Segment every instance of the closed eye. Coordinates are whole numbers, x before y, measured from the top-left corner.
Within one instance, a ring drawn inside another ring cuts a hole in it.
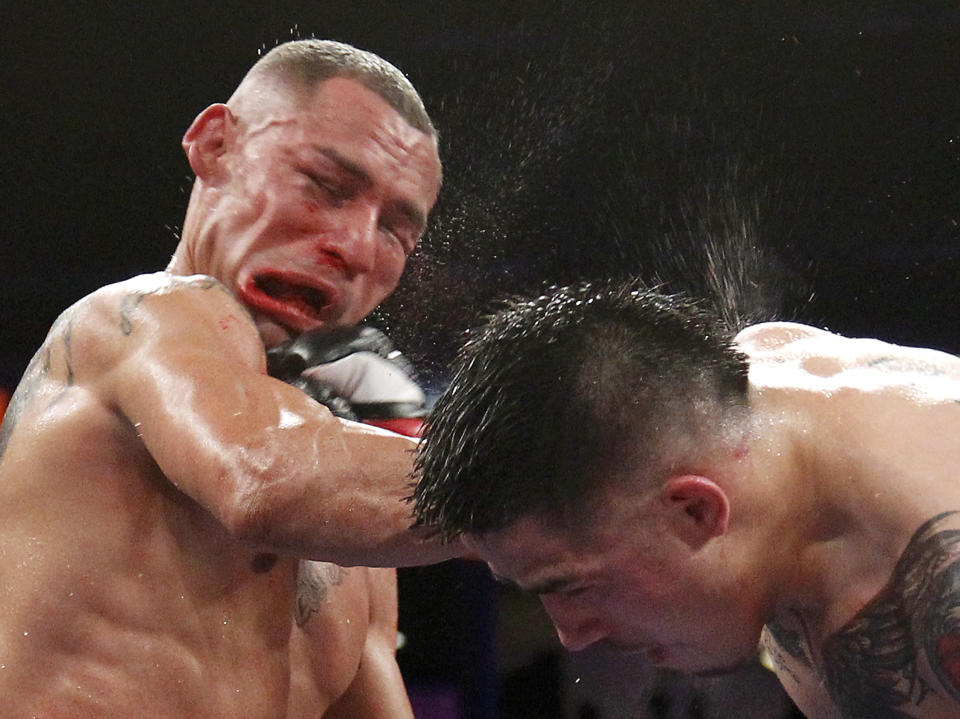
[[[338,203],[346,201],[353,195],[353,191],[350,187],[335,179],[309,171],[304,171],[304,173],[310,180],[312,184],[323,192],[333,202]]]
[[[413,252],[420,237],[420,233],[415,230],[407,223],[403,221],[395,221],[388,219],[384,219],[380,224],[381,229],[399,242],[405,254],[408,255]]]
[[[523,591],[539,595],[561,595],[571,597],[575,597],[585,593],[594,585],[581,579],[572,578],[559,578],[540,581],[528,586],[524,586],[494,574],[495,579],[501,583],[513,586]]]

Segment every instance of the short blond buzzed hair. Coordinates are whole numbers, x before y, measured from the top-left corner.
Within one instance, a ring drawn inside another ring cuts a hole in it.
[[[235,98],[248,83],[269,78],[278,80],[308,91],[327,79],[346,78],[357,82],[378,95],[403,117],[406,122],[419,131],[434,137],[438,134],[425,108],[420,96],[412,84],[398,68],[376,54],[340,42],[328,40],[308,39],[287,42],[273,48],[251,68],[238,87]]]

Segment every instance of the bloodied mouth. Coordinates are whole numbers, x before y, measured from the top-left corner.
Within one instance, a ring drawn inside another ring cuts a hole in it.
[[[321,314],[332,305],[332,298],[325,292],[315,287],[292,283],[273,276],[260,276],[255,279],[254,283],[256,290],[274,303],[278,304],[288,311],[292,310],[302,315],[319,319]]]

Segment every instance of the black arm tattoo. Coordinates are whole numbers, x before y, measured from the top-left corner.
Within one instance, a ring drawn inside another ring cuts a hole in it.
[[[919,665],[921,658],[931,667],[944,694],[955,702],[960,715],[960,530],[941,528],[946,520],[958,512],[946,512],[927,521],[914,535],[899,560],[886,587],[844,627],[824,643],[823,656],[827,687],[844,719],[911,719],[910,708],[919,706],[936,688],[922,678]]]
[[[799,612],[793,611],[794,619],[803,630],[803,634],[798,630],[787,628],[776,622],[769,622],[766,627],[777,644],[786,654],[809,668],[813,665],[805,647],[809,645],[809,637],[803,618]]]

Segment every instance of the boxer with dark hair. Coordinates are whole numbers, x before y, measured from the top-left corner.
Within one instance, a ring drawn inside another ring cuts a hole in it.
[[[396,621],[395,579],[391,570],[341,569],[350,565],[395,566],[447,559],[453,551],[410,530],[409,479],[415,440],[338,417],[303,391],[268,375],[266,352],[308,332],[344,331],[358,323],[393,290],[423,231],[442,182],[436,135],[414,89],[397,69],[372,54],[338,43],[310,40],[282,45],[263,57],[227,102],[206,108],[187,130],[182,143],[196,177],[180,240],[168,269],[99,289],[61,314],[23,376],[0,431],[0,693],[9,716],[270,718],[305,715],[402,717],[411,715],[395,661]],[[338,396],[340,408],[374,395],[379,405],[405,403],[417,394],[390,356],[374,362],[352,344],[342,353],[348,362],[310,369],[311,383],[328,383],[321,399]],[[306,563],[297,583],[300,557],[323,563]]]
[[[795,323],[762,323],[736,332],[690,301],[631,286],[587,286],[554,289],[539,298],[513,300],[467,341],[447,391],[432,411],[418,452],[420,478],[414,496],[418,522],[447,537],[458,537],[500,577],[539,595],[564,644],[573,651],[595,643],[642,653],[657,665],[695,673],[719,672],[755,657],[761,638],[787,691],[810,718],[960,717],[960,441],[960,358],[934,350],[901,347],[870,339],[852,339]]]

